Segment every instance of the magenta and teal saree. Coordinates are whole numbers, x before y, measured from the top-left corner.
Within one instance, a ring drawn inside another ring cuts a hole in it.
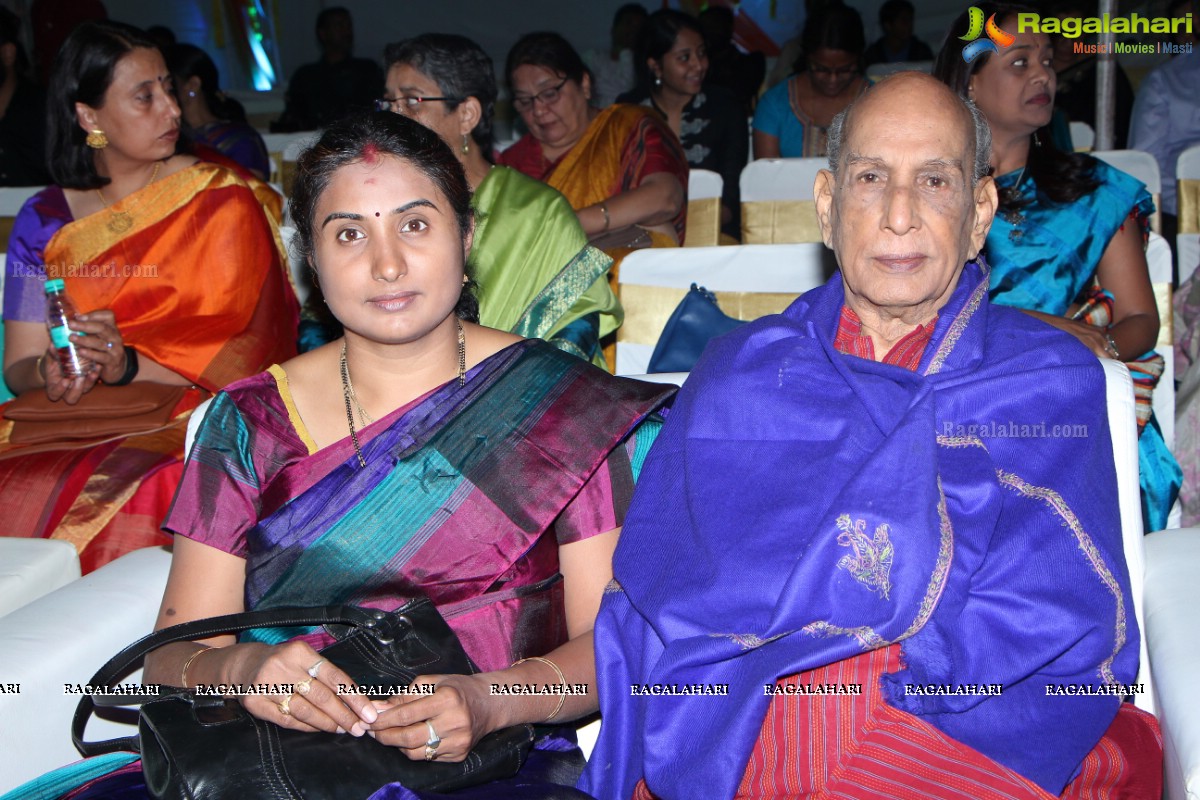
[[[235,383],[217,396],[200,429],[165,528],[246,559],[245,601],[248,609],[350,603],[390,610],[419,594],[432,598],[481,670],[504,669],[517,659],[547,653],[568,639],[557,548],[620,527],[642,462],[661,424],[651,416],[673,393],[675,388],[616,378],[539,340],[524,340],[495,354],[470,371],[464,388],[452,381],[362,430],[360,437],[366,468],[360,465],[349,439],[317,451],[296,412],[281,368]],[[584,763],[568,729],[545,729],[518,777],[456,793],[461,798],[583,798],[572,788]],[[140,796],[141,769],[133,765],[93,782],[76,797]],[[323,631],[251,631],[243,640],[274,642],[301,635],[318,648],[332,640]],[[372,796],[378,800],[424,798],[399,785],[388,785]]]

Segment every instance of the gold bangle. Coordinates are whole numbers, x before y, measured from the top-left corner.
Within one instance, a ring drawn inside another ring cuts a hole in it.
[[[44,371],[44,362],[47,356],[47,352],[44,351],[39,357],[35,365],[35,370],[44,383],[46,382],[46,375]]]
[[[602,230],[605,232],[609,230],[611,223],[611,218],[605,201],[600,204],[600,209],[604,218],[604,226]]]
[[[560,686],[564,688],[560,694],[557,706],[551,714],[542,721],[549,722],[557,716],[565,704],[566,692],[568,685],[564,674],[557,664],[547,658],[541,657],[529,657],[517,661],[512,666],[518,666],[523,663],[530,661],[535,661],[544,663],[553,669],[559,679]]]
[[[181,672],[181,678],[182,688],[188,689],[187,677],[187,673],[193,662],[202,654],[219,648],[215,648],[207,646],[202,646],[202,648],[191,654],[184,663]]]

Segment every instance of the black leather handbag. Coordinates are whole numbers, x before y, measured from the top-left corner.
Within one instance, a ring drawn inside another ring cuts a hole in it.
[[[648,373],[689,372],[698,360],[709,340],[714,337],[729,332],[745,322],[725,315],[719,307],[715,295],[710,291],[693,283],[688,293],[678,305],[665,325],[649,362]]]
[[[153,797],[168,800],[215,800],[229,798],[274,798],[290,800],[349,800],[364,798],[393,781],[415,790],[451,790],[515,775],[533,745],[534,733],[531,725],[521,725],[488,734],[461,763],[412,761],[397,749],[378,743],[374,738],[290,730],[252,716],[234,698],[163,686],[158,697],[135,697],[104,694],[84,695],[77,708],[72,726],[74,746],[86,757],[118,751],[140,752],[147,789]],[[147,653],[166,644],[258,628],[324,625],[339,640],[321,651],[321,655],[351,676],[360,687],[407,685],[419,674],[472,674],[479,671],[431,601],[421,597],[390,613],[351,606],[286,609],[239,613],[181,624],[152,633],[119,652],[89,682],[92,687],[111,687],[140,663]],[[138,736],[91,743],[82,741],[86,724],[96,706],[123,706],[141,704]]]

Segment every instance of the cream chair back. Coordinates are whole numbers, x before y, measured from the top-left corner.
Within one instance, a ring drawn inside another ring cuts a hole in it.
[[[1086,122],[1073,121],[1069,123],[1070,136],[1073,148],[1076,152],[1090,152],[1093,148],[1095,140],[1095,133],[1092,127]]]
[[[1177,182],[1177,197],[1178,231],[1182,234],[1200,234],[1200,142],[1186,149],[1178,156],[1175,169],[1175,178]],[[1195,261],[1191,261],[1187,275],[1196,265]],[[1182,270],[1180,274],[1181,281],[1185,274]]]
[[[740,176],[740,185],[742,213],[742,240],[744,244],[766,244],[822,242],[815,209],[814,188],[817,173],[829,165],[826,158],[784,159],[758,159],[747,164]]]
[[[684,247],[714,246],[719,244],[721,208],[720,204],[723,188],[723,180],[720,174],[710,170],[692,169],[689,173],[687,192],[687,226]]]
[[[670,248],[638,250],[625,258],[620,273],[620,294],[626,318],[617,332],[616,373],[624,375],[645,373],[655,346],[666,323],[693,282],[716,293],[720,307],[727,315],[746,320],[782,311],[800,294],[823,283],[836,267],[832,253],[821,244],[749,245],[699,248]]]
[[[1135,150],[1109,150],[1107,151],[1093,151],[1093,156],[1104,161],[1110,165],[1131,175],[1145,184],[1154,201],[1156,210],[1150,217],[1151,230],[1161,233],[1161,197],[1162,185],[1159,167],[1154,157],[1145,151]]]
[[[303,149],[318,139],[320,131],[307,131],[290,133],[273,133],[263,135],[270,161],[270,169],[269,182],[283,188],[285,197],[290,196],[296,160]]]

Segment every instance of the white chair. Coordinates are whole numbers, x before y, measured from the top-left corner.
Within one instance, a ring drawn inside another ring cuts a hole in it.
[[[723,180],[720,174],[710,170],[694,169],[689,171],[687,196],[687,227],[684,247],[713,246],[719,244]]]
[[[70,725],[79,697],[65,693],[65,686],[85,683],[104,663],[126,645],[153,630],[171,559],[164,548],[145,548],[134,551],[0,618],[0,679],[6,684],[19,684],[19,693],[0,692],[0,794],[52,769],[80,759],[71,742]],[[97,740],[131,735],[136,731],[128,724],[94,716],[88,728],[88,737]],[[135,673],[126,682],[137,683],[141,676]]]
[[[79,578],[82,573],[76,546],[64,540],[16,537],[0,537],[0,618],[5,615]]]
[[[1200,626],[1196,612],[1200,605],[1200,584],[1196,582],[1195,565],[1200,563],[1200,529],[1163,530],[1145,537],[1144,635],[1149,642],[1149,656],[1157,698],[1157,715],[1163,732],[1165,767],[1165,797],[1169,800],[1194,800],[1200,797],[1200,712]]]
[[[1133,384],[1127,367],[1121,362],[1109,359],[1100,359],[1105,371],[1108,418],[1117,476],[1117,491],[1125,556],[1130,578],[1135,617],[1140,629],[1144,630],[1142,608],[1144,561],[1144,541],[1139,484],[1137,435]],[[1147,639],[1142,636],[1137,682],[1145,684],[1146,692],[1135,696],[1136,706],[1155,714],[1155,699],[1148,656]]]
[[[1110,150],[1092,152],[1093,156],[1104,161],[1110,165],[1129,174],[1146,185],[1146,189],[1153,197],[1156,209],[1150,220],[1152,230],[1161,233],[1161,196],[1162,186],[1160,170],[1154,157],[1146,152],[1138,150]]]
[[[826,158],[759,159],[751,162],[742,170],[739,183],[742,211],[742,241],[746,244],[771,244],[821,241],[814,200],[814,187],[817,173],[829,165]]]
[[[1160,317],[1160,334],[1154,349],[1166,360],[1164,372],[1154,392],[1152,405],[1167,446],[1173,451],[1175,443],[1175,406],[1172,283],[1172,256],[1166,240],[1151,230],[1146,252],[1150,276]]]
[[[1090,152],[1094,146],[1095,138],[1095,133],[1092,127],[1086,122],[1073,121],[1069,123],[1070,135],[1073,147],[1076,152]]]
[[[832,253],[820,244],[788,244],[784,245],[747,245],[700,248],[667,248],[637,250],[624,259],[619,277],[621,301],[625,311],[625,320],[617,332],[616,374],[626,375],[646,373],[655,346],[666,322],[693,282],[714,292],[723,311],[734,318],[747,319],[781,311],[800,294],[823,283],[836,267]]]

